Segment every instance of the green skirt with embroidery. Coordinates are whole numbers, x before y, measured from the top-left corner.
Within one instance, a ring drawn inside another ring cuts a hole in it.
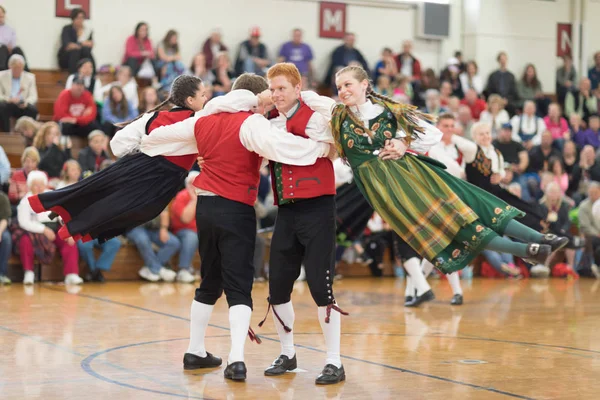
[[[446,172],[443,165],[427,157],[408,154],[398,160],[389,161],[373,158],[355,168],[355,181],[372,206],[391,227],[419,254],[430,261],[445,274],[467,267],[494,237],[502,236],[509,221],[516,217],[522,217],[524,213],[491,194]]]

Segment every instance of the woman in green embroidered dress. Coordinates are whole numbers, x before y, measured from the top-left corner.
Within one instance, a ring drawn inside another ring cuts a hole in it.
[[[564,246],[568,240],[560,237],[543,235],[517,222],[514,218],[524,216],[522,212],[487,192],[447,173],[444,165],[421,154],[441,139],[441,132],[431,124],[432,117],[417,111],[415,107],[401,104],[373,92],[366,73],[363,68],[351,66],[340,70],[336,75],[336,83],[342,104],[336,105],[332,112],[332,131],[340,154],[352,167],[356,183],[372,206],[386,221],[413,249],[443,272],[448,273],[464,268],[484,249],[510,253],[534,263],[544,263],[552,251]],[[502,235],[513,237],[525,243],[513,242]]]

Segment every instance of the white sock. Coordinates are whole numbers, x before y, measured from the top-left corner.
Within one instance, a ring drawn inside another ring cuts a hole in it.
[[[415,293],[414,292],[414,286],[412,280],[412,279],[408,274],[406,277],[406,284],[405,293],[405,297],[407,296],[414,297]]]
[[[326,364],[331,364],[339,368],[342,366],[340,355],[341,325],[341,314],[337,311],[331,310],[329,323],[325,322],[327,314],[327,307],[318,307],[318,318],[324,335],[327,351],[327,355]]]
[[[206,357],[205,338],[206,331],[214,306],[206,304],[193,300],[191,305],[190,324],[190,340],[187,352],[201,357]]]
[[[422,259],[421,266],[423,273],[426,279],[429,276],[432,271],[434,267],[434,266],[432,263],[425,259]]]
[[[407,271],[411,277],[412,282],[417,291],[417,295],[419,296],[428,291],[430,287],[425,278],[419,264],[419,258],[414,257],[404,262],[404,266]]]
[[[281,354],[286,356],[291,359],[295,354],[293,331],[293,327],[295,318],[295,315],[292,303],[291,301],[283,304],[273,306],[274,313],[273,314],[273,319],[277,330],[281,345]],[[276,311],[278,316],[279,316],[286,326],[292,329],[291,333],[286,331],[275,315]]]
[[[245,305],[236,305],[229,308],[230,336],[231,334],[231,348],[228,360],[229,364],[240,361],[244,362],[244,348],[246,339],[250,325],[251,316],[252,312],[251,308]]]
[[[463,294],[460,282],[460,280],[458,272],[454,272],[446,275],[449,283],[450,283],[452,290],[454,295],[458,294],[461,295]]]

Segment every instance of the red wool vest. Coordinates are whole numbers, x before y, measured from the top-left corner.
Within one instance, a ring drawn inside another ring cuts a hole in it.
[[[194,185],[203,190],[209,191],[224,198],[254,206],[258,193],[259,173],[262,157],[256,153],[248,151],[241,143],[239,137],[240,129],[245,120],[253,114],[249,112],[240,112],[236,113],[220,113],[201,118],[195,124],[195,134],[198,145],[198,152],[205,159],[201,174],[194,181]]]
[[[173,124],[184,120],[196,114],[193,110],[181,108],[174,108],[168,111],[156,112],[148,121],[146,125],[146,134],[150,135],[153,130],[160,127]],[[162,156],[168,161],[188,171],[192,168],[197,158],[197,154],[189,154],[191,155],[175,156]]]
[[[281,177],[283,190],[283,198],[287,200],[313,198],[325,195],[336,195],[335,179],[332,162],[327,158],[318,158],[315,164],[308,166],[297,166],[282,164],[282,173]],[[314,111],[301,101],[300,106],[293,116],[287,120],[286,127],[287,131],[297,136],[308,138],[305,132],[307,124],[314,113]],[[270,161],[271,179],[274,196],[274,204],[279,205],[280,201],[277,189],[277,178],[275,172],[275,167],[276,163]]]

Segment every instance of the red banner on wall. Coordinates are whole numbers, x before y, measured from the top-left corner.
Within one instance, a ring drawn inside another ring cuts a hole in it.
[[[62,17],[69,18],[72,10],[78,8],[82,8],[86,14],[86,18],[90,19],[90,0],[56,0],[56,10],[55,17]]]
[[[343,38],[346,30],[346,3],[322,2],[320,3],[319,28],[319,37],[326,38],[335,38],[339,39]]]
[[[572,57],[572,24],[568,23],[557,23],[557,44],[556,57],[562,57],[567,55]]]

